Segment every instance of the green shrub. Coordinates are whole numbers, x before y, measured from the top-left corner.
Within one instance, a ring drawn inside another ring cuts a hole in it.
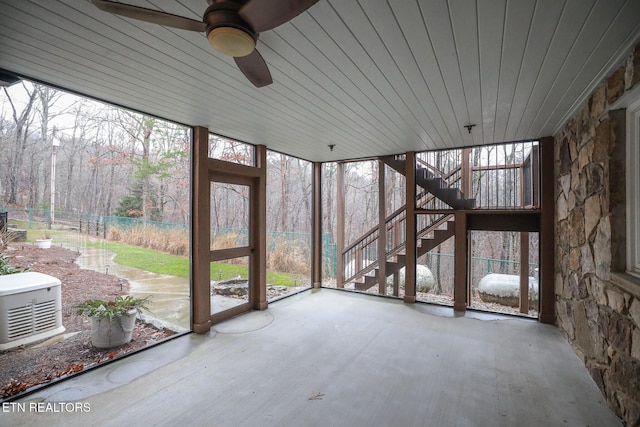
[[[28,267],[21,268],[19,267],[14,267],[9,264],[9,259],[7,255],[1,252],[0,257],[0,275],[4,275],[20,273],[29,271]]]
[[[147,306],[148,298],[136,298],[130,296],[116,296],[113,301],[109,301],[97,299],[93,299],[87,300],[75,307],[77,314],[106,319],[110,321],[118,317],[127,315],[131,310],[135,310],[140,313],[144,310],[148,310]]]

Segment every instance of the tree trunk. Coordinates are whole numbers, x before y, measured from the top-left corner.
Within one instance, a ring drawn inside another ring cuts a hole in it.
[[[18,112],[13,101],[6,88],[4,88],[5,94],[11,106],[13,120],[16,126],[15,140],[15,146],[8,163],[8,177],[9,185],[7,202],[10,206],[18,203],[17,197],[18,191],[18,187],[22,174],[22,166],[24,153],[26,146],[28,122],[31,118],[31,113],[35,103],[37,93],[35,89],[30,92],[23,82],[22,84],[28,96],[26,105],[22,111]]]

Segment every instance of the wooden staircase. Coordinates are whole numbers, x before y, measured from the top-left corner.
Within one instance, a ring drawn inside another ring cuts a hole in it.
[[[416,184],[438,199],[444,202],[455,210],[470,209],[475,208],[475,198],[466,199],[459,189],[448,185],[443,174],[439,174],[425,167],[417,167],[416,172]],[[418,232],[418,238],[417,257],[422,256],[455,235],[455,222],[452,214],[443,214],[439,219],[424,229]],[[379,272],[377,260],[354,275],[353,281],[356,290],[365,291],[380,283]],[[386,254],[386,263],[385,270],[387,278],[399,272],[406,264],[405,243],[403,243]],[[406,159],[393,156],[385,156],[380,158],[384,163],[404,176],[406,172]],[[370,235],[371,231],[364,236]]]
[[[475,206],[475,199],[471,198],[467,199],[458,188],[448,186],[447,182],[442,177],[425,167],[418,167],[416,170],[416,184],[429,192],[439,199],[443,201],[453,208],[461,210],[466,209],[473,209]],[[404,176],[406,172],[405,159],[398,159],[394,156],[386,156],[380,158],[384,163]]]
[[[448,239],[454,236],[455,232],[455,221],[450,219],[445,220],[437,223],[423,231],[420,235],[432,234],[432,237],[419,237],[418,241],[417,256],[420,257],[433,249]],[[406,265],[406,258],[403,248],[390,256],[395,260],[386,262],[386,273],[387,277],[397,273]],[[363,276],[354,282],[356,290],[364,291],[369,289],[379,283],[379,268],[376,267],[373,271],[373,274],[368,274]],[[441,227],[444,222],[446,228],[434,228],[434,226]],[[448,215],[447,218],[452,218],[452,215]]]

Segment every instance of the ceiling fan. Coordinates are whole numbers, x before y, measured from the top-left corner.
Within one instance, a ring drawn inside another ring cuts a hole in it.
[[[292,19],[315,4],[319,0],[207,0],[208,6],[201,21],[160,11],[108,0],[91,0],[94,5],[103,11],[164,26],[205,33],[212,47],[219,53],[233,57],[238,67],[249,81],[257,87],[262,87],[272,83],[271,74],[265,61],[255,47],[260,32],[270,30]]]

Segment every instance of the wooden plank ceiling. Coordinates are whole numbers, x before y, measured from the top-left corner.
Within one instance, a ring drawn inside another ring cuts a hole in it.
[[[313,161],[323,161],[530,139],[551,135],[582,105],[596,83],[622,62],[630,47],[640,40],[640,0],[322,0],[289,23],[261,34],[257,47],[269,65],[275,83],[259,90],[248,83],[230,58],[220,56],[211,49],[204,35],[127,19],[100,11],[87,0],[0,0],[0,68],[34,79],[113,103],[189,125],[204,125],[217,133]],[[207,5],[205,0],[127,0],[132,4],[199,19]],[[463,126],[475,124],[470,134]]]

